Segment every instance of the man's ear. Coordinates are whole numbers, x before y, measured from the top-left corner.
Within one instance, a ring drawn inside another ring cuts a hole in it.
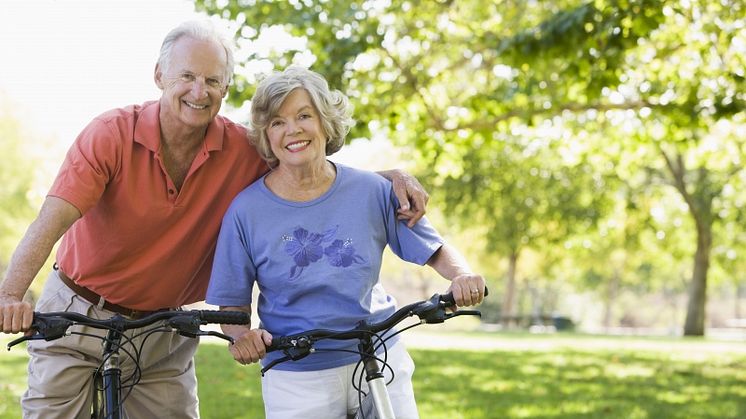
[[[161,69],[159,64],[155,64],[154,75],[154,80],[157,87],[162,90],[164,89],[164,84],[162,79],[163,75],[163,73]]]

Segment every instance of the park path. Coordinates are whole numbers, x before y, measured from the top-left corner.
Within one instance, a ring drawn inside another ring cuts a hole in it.
[[[605,350],[636,351],[669,351],[673,353],[685,353],[690,357],[710,356],[714,353],[731,353],[746,354],[746,337],[738,340],[720,340],[708,338],[675,338],[628,336],[587,335],[568,333],[528,334],[516,333],[467,333],[451,331],[443,332],[432,326],[423,326],[415,330],[406,331],[401,336],[408,347],[424,349],[452,349],[490,351],[551,351],[572,349],[584,351]]]

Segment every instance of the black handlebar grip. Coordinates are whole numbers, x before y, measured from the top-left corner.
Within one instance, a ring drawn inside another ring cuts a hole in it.
[[[272,342],[270,345],[266,346],[266,352],[270,352],[282,349],[282,345],[284,344],[284,340],[283,340],[281,335],[277,335],[277,336],[273,335],[272,338]]]
[[[241,325],[250,323],[250,315],[251,314],[239,311],[227,311],[205,310],[200,310],[200,316],[201,320],[206,323],[227,324],[236,324]]]
[[[450,292],[446,294],[441,294],[440,299],[440,300],[448,305],[448,306],[455,305],[455,300],[452,293]]]

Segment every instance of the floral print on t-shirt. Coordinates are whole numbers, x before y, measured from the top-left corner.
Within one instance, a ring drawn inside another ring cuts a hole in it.
[[[294,279],[300,276],[304,268],[326,256],[328,263],[332,266],[345,268],[350,266],[354,263],[364,263],[364,259],[357,254],[351,239],[340,239],[335,237],[339,226],[337,225],[321,233],[310,232],[303,227],[296,227],[291,235],[283,235],[282,239],[285,244],[285,252],[293,258],[294,264],[290,270],[290,279]]]

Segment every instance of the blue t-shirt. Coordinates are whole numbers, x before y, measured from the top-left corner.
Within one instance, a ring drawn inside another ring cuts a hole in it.
[[[211,278],[206,297],[207,303],[222,306],[243,306],[251,304],[253,284],[257,284],[259,292],[257,310],[262,328],[275,335],[289,335],[316,328],[347,330],[355,327],[361,320],[382,321],[396,310],[394,299],[384,291],[379,279],[383,251],[387,245],[403,260],[423,265],[444,242],[426,219],[421,219],[412,230],[396,218],[397,201],[390,182],[377,174],[335,164],[337,172],[335,180],[327,192],[318,198],[307,202],[287,201],[277,196],[266,187],[263,177],[245,189],[235,198],[224,217],[217,245]],[[276,368],[294,371],[306,371],[332,368],[357,362],[360,356],[344,352],[318,351],[301,360],[279,364]],[[317,349],[335,349],[356,350],[357,341],[324,340],[316,345]],[[262,361],[263,365],[283,356],[280,351],[268,353]]]

